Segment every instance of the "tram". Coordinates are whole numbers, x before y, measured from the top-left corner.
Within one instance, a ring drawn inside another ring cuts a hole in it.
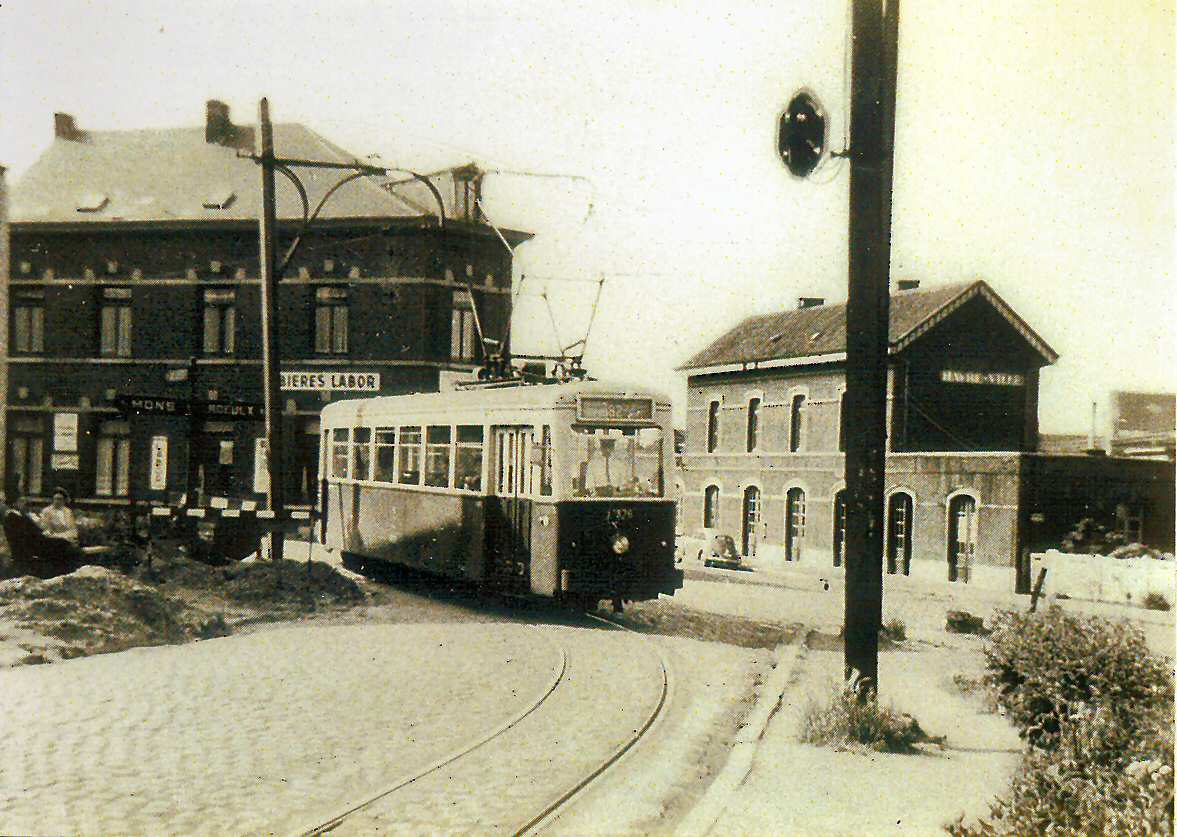
[[[674,565],[675,506],[666,493],[666,474],[674,449],[669,397],[592,380],[464,389],[451,392],[346,400],[327,405],[321,415],[320,539],[343,554],[345,566],[363,571],[384,561],[443,576],[468,580],[490,591],[555,598],[575,607],[591,609],[607,597],[619,608],[622,602],[651,599],[681,589],[683,573]]]

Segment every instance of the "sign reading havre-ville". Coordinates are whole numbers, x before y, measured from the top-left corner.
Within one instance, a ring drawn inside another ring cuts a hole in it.
[[[380,374],[365,372],[297,371],[284,371],[280,373],[281,390],[294,391],[380,391]]]
[[[942,370],[940,377],[942,382],[950,383],[1007,386],[1020,386],[1024,384],[1024,376],[1017,373],[995,372],[962,371],[958,370]]]

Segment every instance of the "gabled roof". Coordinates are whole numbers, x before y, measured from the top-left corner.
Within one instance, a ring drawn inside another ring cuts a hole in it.
[[[839,303],[785,311],[749,317],[688,360],[679,370],[698,372],[785,365],[845,360],[846,346],[846,303]],[[1059,357],[983,280],[891,293],[889,309],[889,336],[891,353],[901,351],[969,300],[977,296],[985,298],[1027,341],[1050,364]]]
[[[256,221],[260,214],[260,169],[254,161],[238,156],[238,148],[252,152],[252,127],[232,126],[239,133],[236,145],[206,142],[205,127],[78,132],[76,139],[57,138],[11,190],[10,220],[14,223],[78,224],[175,221]],[[391,192],[367,176],[347,184],[334,193],[319,215],[324,219],[437,217],[437,201],[423,184],[398,176]],[[299,123],[274,124],[275,153],[279,156],[345,163],[358,159]],[[307,191],[311,209],[346,172],[303,168],[296,171]],[[278,218],[301,219],[302,203],[293,185],[280,174],[276,177]],[[445,199],[447,218],[455,218],[453,173],[447,170],[430,176]]]

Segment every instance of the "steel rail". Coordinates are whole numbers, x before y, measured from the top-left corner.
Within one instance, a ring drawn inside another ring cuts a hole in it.
[[[316,825],[300,833],[301,837],[311,837],[328,833],[340,825],[350,816],[358,812],[467,755],[507,732],[542,706],[563,681],[568,667],[568,652],[563,646],[557,646],[560,658],[554,675],[538,697],[522,711],[473,743],[465,745],[458,750],[434,762],[427,767],[412,774],[402,777],[380,792],[351,805],[343,811],[321,821]]]
[[[639,729],[596,768],[551,802],[541,811],[512,833],[516,837],[524,837],[537,834],[552,823],[565,807],[578,795],[613,766],[642,739],[662,714],[671,690],[671,678],[664,654],[651,642],[647,642],[654,650],[661,669],[661,690],[657,704]],[[637,634],[638,632],[603,617],[590,613],[584,613],[586,617],[620,630]]]

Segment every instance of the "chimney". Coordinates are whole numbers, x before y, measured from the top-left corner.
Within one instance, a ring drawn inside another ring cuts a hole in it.
[[[206,105],[206,122],[205,137],[206,143],[230,146],[234,145],[235,135],[235,127],[230,118],[229,105],[217,100],[207,100]]]
[[[919,288],[920,284],[920,280],[904,279],[900,279],[897,284],[897,288],[899,292],[915,290]]]
[[[825,299],[820,297],[798,297],[797,309],[803,309],[821,306],[825,304]]]
[[[66,113],[58,112],[54,114],[54,129],[55,137],[64,140],[78,142],[84,141],[86,137],[85,132],[81,131],[77,128],[75,120],[73,116]]]

